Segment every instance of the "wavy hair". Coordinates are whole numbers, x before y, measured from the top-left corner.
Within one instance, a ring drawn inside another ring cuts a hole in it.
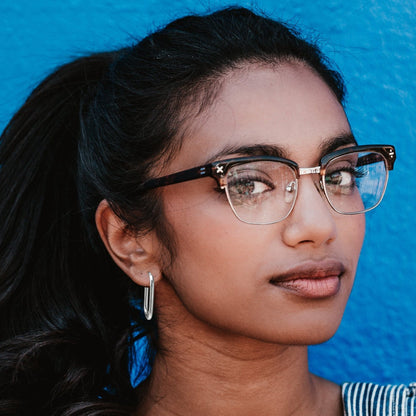
[[[229,8],[206,15],[185,17],[177,20],[133,45],[117,51],[98,53],[77,59],[58,68],[39,85],[12,119],[1,136],[0,153],[0,415],[63,415],[67,416],[128,415],[138,406],[145,391],[137,392],[131,382],[130,371],[132,348],[136,339],[145,336],[155,341],[157,326],[146,322],[138,305],[142,289],[133,284],[114,264],[101,243],[94,222],[95,211],[101,200],[106,199],[130,232],[143,234],[154,229],[174,259],[174,238],[164,218],[163,207],[156,191],[137,192],[154,167],[179,150],[184,122],[209,106],[221,87],[221,79],[226,73],[247,63],[274,64],[288,60],[302,61],[318,73],[342,104],[344,97],[344,86],[340,74],[332,69],[318,48],[287,26],[243,8]],[[157,343],[151,341],[148,355],[154,354]]]

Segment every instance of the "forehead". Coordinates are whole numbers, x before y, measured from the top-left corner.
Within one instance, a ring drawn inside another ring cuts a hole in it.
[[[171,163],[170,171],[184,169],[201,164],[220,155],[222,149],[260,144],[274,145],[284,149],[287,157],[301,163],[300,156],[308,153],[313,159],[321,142],[350,132],[350,127],[343,108],[330,88],[313,70],[301,63],[282,63],[271,67],[248,65],[229,74],[222,80],[222,87],[212,105],[190,122],[186,130],[181,150]]]

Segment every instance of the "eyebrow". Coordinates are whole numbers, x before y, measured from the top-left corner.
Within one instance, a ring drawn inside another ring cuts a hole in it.
[[[320,158],[339,149],[340,148],[345,146],[356,145],[358,144],[354,136],[351,132],[343,133],[335,137],[328,138],[321,143],[319,147],[321,152]]]
[[[227,146],[217,152],[213,155],[207,160],[206,165],[222,159],[228,158],[232,155],[245,156],[263,156],[263,155],[280,157],[283,158],[287,158],[287,153],[284,148],[277,145],[262,144],[258,144],[239,146]]]
[[[230,155],[247,156],[272,156],[289,159],[287,150],[283,147],[276,145],[264,144],[258,143],[258,144],[239,146],[227,146],[218,151],[207,160],[205,164],[209,164],[214,162],[232,156]],[[320,144],[319,148],[320,152],[319,159],[328,154],[344,146],[353,145],[357,145],[357,142],[354,136],[350,131],[346,133],[342,133],[334,137],[327,138]]]

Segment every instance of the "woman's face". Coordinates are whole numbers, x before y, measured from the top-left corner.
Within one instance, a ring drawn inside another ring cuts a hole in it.
[[[363,215],[341,215],[334,212],[317,189],[318,174],[301,176],[296,204],[290,215],[283,221],[269,225],[251,225],[242,222],[235,217],[223,192],[219,192],[215,180],[209,177],[162,188],[166,217],[175,234],[176,254],[171,264],[163,270],[165,281],[186,311],[200,323],[229,333],[281,344],[311,344],[321,342],[332,336],[338,327],[353,284],[356,267],[364,235],[365,220]],[[229,75],[224,79],[221,91],[208,109],[188,126],[181,150],[162,173],[166,174],[205,164],[210,161],[247,155],[236,148],[252,148],[254,153],[260,153],[259,145],[274,147],[301,167],[318,166],[322,155],[347,145],[348,137],[353,145],[350,127],[342,107],[326,84],[309,68],[301,64],[285,63],[273,68],[250,65]],[[164,306],[159,304],[162,314]]]

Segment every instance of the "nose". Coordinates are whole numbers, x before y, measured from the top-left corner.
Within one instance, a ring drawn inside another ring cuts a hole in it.
[[[336,238],[337,232],[335,214],[320,190],[320,185],[312,175],[301,176],[298,185],[299,187],[296,202],[292,212],[284,222],[283,239],[286,245],[294,247],[307,244],[311,246],[318,247],[324,244],[329,243]]]

